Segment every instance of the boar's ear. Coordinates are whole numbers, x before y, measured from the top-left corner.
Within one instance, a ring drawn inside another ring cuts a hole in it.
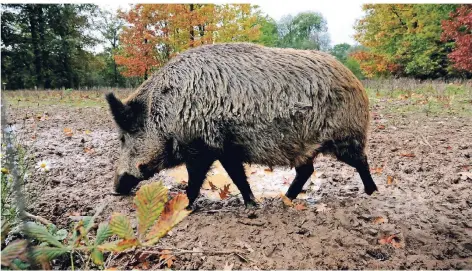
[[[125,131],[131,132],[135,127],[138,122],[138,114],[137,110],[142,109],[140,108],[138,109],[126,104],[123,104],[113,93],[109,93],[105,96],[108,102],[115,121],[119,127]]]

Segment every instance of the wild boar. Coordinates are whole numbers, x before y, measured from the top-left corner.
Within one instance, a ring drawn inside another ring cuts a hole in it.
[[[368,98],[362,85],[352,72],[328,54],[316,51],[272,48],[246,43],[231,43],[200,46],[181,53],[156,72],[123,102],[110,93],[106,97],[119,131],[121,150],[115,178],[115,189],[118,193],[127,194],[142,180],[148,179],[161,170],[185,164],[189,178],[187,192],[191,209],[199,193],[207,173],[214,161],[219,160],[226,171],[240,191],[246,206],[252,206],[256,203],[243,167],[243,163],[277,166],[296,167],[296,176],[285,195],[292,200],[301,192],[303,186],[314,171],[314,159],[320,153],[333,155],[338,159],[357,169],[367,194],[371,195],[377,188],[371,176],[365,149],[369,124]]]

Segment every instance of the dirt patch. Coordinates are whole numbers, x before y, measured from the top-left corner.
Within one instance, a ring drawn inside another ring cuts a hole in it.
[[[384,114],[388,105],[380,102],[372,108],[372,129],[368,152],[374,179],[380,191],[369,197],[363,193],[362,182],[354,169],[329,157],[319,157],[315,164],[316,173],[311,179],[304,196],[299,201],[308,208],[300,211],[285,206],[279,198],[270,198],[287,188],[291,180],[285,181],[294,174],[288,169],[277,168],[272,172],[264,171],[265,167],[254,166],[248,169],[252,187],[260,193],[261,207],[252,212],[245,210],[236,190],[231,198],[220,202],[209,190],[202,191],[206,196],[199,199],[200,209],[191,215],[174,229],[171,236],[164,237],[158,246],[211,251],[238,249],[248,252],[243,255],[178,254],[174,263],[175,269],[222,269],[226,263],[234,264],[233,269],[253,268],[268,269],[340,269],[344,268],[393,269],[472,269],[472,150],[472,117],[427,117],[421,114]],[[105,106],[71,107],[61,106],[10,107],[7,120],[15,123],[16,133],[21,134],[33,156],[32,163],[45,159],[51,162],[51,171],[47,173],[31,172],[26,185],[26,191],[31,200],[28,209],[31,213],[42,216],[62,227],[69,227],[70,216],[94,214],[99,205],[108,204],[100,219],[106,220],[112,212],[133,213],[132,197],[112,195],[112,182],[119,144],[113,122]],[[163,180],[174,192],[184,188],[186,176],[182,169],[160,173],[150,181]],[[131,268],[129,255],[120,255],[109,264],[121,268]],[[212,174],[223,183],[227,182],[224,172],[216,164]],[[65,133],[63,128],[71,128],[72,135]],[[157,267],[157,260],[152,263]]]

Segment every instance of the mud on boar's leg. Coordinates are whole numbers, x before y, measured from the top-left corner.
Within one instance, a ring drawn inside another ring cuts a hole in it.
[[[258,204],[256,203],[255,198],[253,194],[247,179],[244,168],[243,163],[237,160],[232,159],[228,157],[224,157],[219,159],[223,167],[239,190],[243,198],[246,208],[250,208],[257,207]]]
[[[295,199],[302,190],[303,187],[314,171],[313,165],[311,160],[310,163],[295,168],[296,170],[296,174],[295,178],[291,184],[286,194],[287,197],[292,200]]]
[[[341,142],[338,144],[336,143],[334,144],[335,148],[334,152],[337,158],[341,161],[355,168],[358,172],[363,182],[366,194],[370,195],[374,192],[378,190],[376,185],[374,182],[370,173],[370,170],[366,155],[365,155],[363,146],[360,145],[357,140],[349,140],[347,141]]]
[[[207,158],[202,155],[203,157],[196,159],[192,159],[191,161],[187,161],[186,164],[188,175],[189,180],[188,181],[187,191],[187,196],[189,200],[189,204],[186,208],[188,210],[192,210],[195,208],[194,203],[199,194],[207,173],[215,160]]]

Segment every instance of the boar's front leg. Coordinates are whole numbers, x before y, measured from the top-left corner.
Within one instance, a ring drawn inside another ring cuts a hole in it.
[[[248,208],[257,206],[255,199],[247,179],[244,168],[243,163],[234,157],[221,157],[219,160],[224,168],[228,174],[240,191],[246,206]]]
[[[189,200],[189,204],[187,207],[188,210],[194,210],[194,203],[200,192],[202,185],[211,166],[215,160],[208,158],[203,155],[198,159],[192,159],[191,161],[187,161],[186,164],[188,175],[189,180],[188,181],[187,191],[187,196]]]

